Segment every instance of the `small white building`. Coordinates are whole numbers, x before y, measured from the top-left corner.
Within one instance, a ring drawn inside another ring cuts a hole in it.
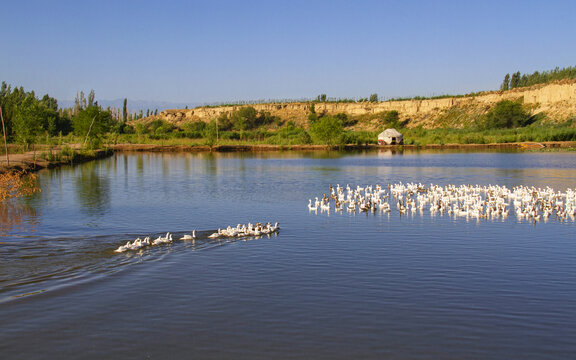
[[[389,128],[391,129],[387,129],[378,135],[378,144],[381,145],[396,145],[403,144],[403,135],[395,129],[393,128]]]

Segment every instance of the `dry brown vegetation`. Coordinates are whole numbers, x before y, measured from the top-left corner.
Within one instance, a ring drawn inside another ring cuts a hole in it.
[[[40,189],[37,184],[37,175],[23,171],[12,170],[0,174],[0,202],[1,202],[9,198],[24,196],[28,196],[40,191]]]

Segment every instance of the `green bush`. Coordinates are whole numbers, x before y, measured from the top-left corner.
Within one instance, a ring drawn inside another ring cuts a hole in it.
[[[331,146],[341,144],[343,139],[343,128],[342,121],[334,117],[326,116],[321,118],[315,122],[310,126],[310,133],[314,142]]]
[[[342,143],[345,144],[353,144],[358,145],[373,144],[377,144],[377,139],[378,133],[371,132],[367,131],[350,131],[343,134]]]
[[[530,124],[534,120],[529,113],[524,110],[521,103],[508,100],[504,100],[499,102],[483,117],[483,121],[481,121],[482,127],[486,129],[493,129],[510,128],[523,127]]]
[[[311,139],[309,135],[304,128],[298,127],[291,121],[287,123],[287,125],[279,130],[266,141],[271,144],[282,145],[290,145],[307,144],[311,143]]]
[[[178,136],[183,137],[191,139],[195,139],[202,138],[207,125],[205,122],[201,121],[195,121],[186,123],[182,126],[182,130],[183,130]]]

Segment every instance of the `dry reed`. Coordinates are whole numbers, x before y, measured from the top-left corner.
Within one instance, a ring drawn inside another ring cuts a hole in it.
[[[23,171],[9,171],[0,174],[0,202],[6,199],[15,197],[28,196],[40,191],[40,189],[37,184],[37,175]]]

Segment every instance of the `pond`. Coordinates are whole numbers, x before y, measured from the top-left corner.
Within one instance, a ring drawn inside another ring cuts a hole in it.
[[[348,359],[549,358],[570,358],[576,351],[576,226],[572,219],[552,216],[545,221],[517,218],[470,218],[425,212],[402,214],[392,205],[392,212],[310,212],[307,203],[336,187],[417,183],[442,186],[451,184],[549,187],[561,192],[576,188],[576,153],[471,152],[381,152],[334,152],[204,153],[119,153],[108,159],[39,172],[40,194],[0,205],[0,353],[3,359],[57,358],[93,359],[110,358],[153,358]],[[257,222],[279,222],[281,230],[268,236],[233,238],[209,238],[219,228]],[[175,237],[171,243],[118,253],[113,251],[128,241],[148,236],[153,239],[168,232]],[[196,229],[197,239],[178,240]]]

